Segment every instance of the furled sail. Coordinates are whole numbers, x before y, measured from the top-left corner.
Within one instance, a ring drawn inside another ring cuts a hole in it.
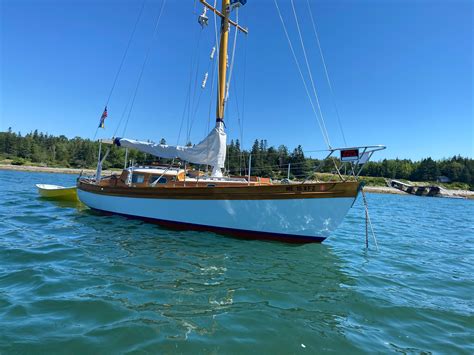
[[[222,123],[219,123],[208,135],[205,139],[198,144],[192,147],[164,145],[155,143],[139,141],[125,138],[116,138],[113,143],[123,147],[136,149],[145,153],[159,157],[172,159],[177,158],[196,164],[209,165],[217,169],[224,168],[226,153],[226,135]]]

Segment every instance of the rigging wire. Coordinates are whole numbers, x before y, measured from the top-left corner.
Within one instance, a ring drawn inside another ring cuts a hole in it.
[[[306,93],[314,114],[316,116],[318,124],[322,133],[324,139],[329,149],[331,146],[326,136],[325,135],[318,115],[305,80],[298,60],[290,38],[280,10],[278,5],[277,0],[273,0],[275,5],[286,37],[291,51],[298,70],[304,86]]]
[[[239,105],[239,101],[237,85],[234,77],[233,80],[233,84],[235,87],[235,105],[237,112],[237,120],[239,131],[239,139],[240,139],[239,143],[242,148],[243,142],[243,125],[245,102],[245,85],[246,63],[246,54],[247,56],[246,49],[246,42],[245,40],[244,51],[244,56],[243,77],[243,81],[242,104],[242,113]],[[242,162],[242,151],[239,155],[239,169],[241,168]]]
[[[133,38],[137,28],[137,26],[142,15],[146,1],[147,0],[144,0],[141,7],[139,14],[135,22],[131,35],[129,39],[124,53],[122,58],[117,72],[112,86],[107,99],[105,107],[106,106],[107,106],[114,90],[120,73],[122,69],[125,59],[131,44]]]
[[[209,111],[208,116],[207,129],[205,133],[205,137],[207,135],[210,129],[211,112],[213,100],[212,101],[213,96],[215,77],[217,77],[217,82],[219,79],[219,70],[216,70],[220,59],[220,45],[218,37],[217,20],[217,16],[215,11],[213,11],[214,23],[215,44],[216,50],[216,57],[215,62],[213,68],[212,78],[212,82],[210,94]],[[206,150],[208,158],[210,153],[210,148],[209,141],[207,141]],[[214,9],[217,5],[217,0],[214,0]],[[217,75],[214,74],[217,72]],[[207,165],[206,168],[207,170]]]
[[[214,26],[215,38],[216,48],[217,52],[216,63],[219,63],[220,57],[220,46],[219,35],[217,27],[217,15],[215,11],[213,11],[214,21]],[[220,76],[219,70],[217,70],[217,83],[219,80],[219,74]],[[214,8],[216,8],[217,4],[217,0],[214,0]]]
[[[188,109],[190,110],[189,105],[190,107],[190,99],[192,83],[193,70],[195,58],[197,52],[198,46],[199,48],[200,35],[200,31],[196,36],[197,40],[196,41],[196,46],[191,57],[190,64],[189,80],[187,94],[185,100],[185,105],[183,111],[179,130],[176,145],[178,145],[180,140],[185,117]]]
[[[294,4],[294,0],[291,0],[291,4],[294,16],[296,23],[298,33],[305,61],[309,76],[314,95],[318,109],[322,124],[329,146],[330,146],[330,142],[328,134],[320,104],[316,88],[314,82],[310,65],[308,60],[306,51],[300,28],[299,23]]]
[[[230,63],[229,68],[229,73],[226,84],[224,98],[224,116],[226,116],[227,111],[229,95],[230,86],[232,78],[232,74],[234,66],[234,62],[236,47],[238,31],[239,31],[237,27],[236,26],[233,38],[233,43],[232,47]],[[236,19],[235,21],[238,25],[238,8],[235,9],[236,13]],[[226,121],[229,122],[229,120]]]
[[[211,83],[210,96],[208,112],[208,119],[206,127],[205,135],[209,132],[210,128],[210,124],[212,108],[214,90],[215,80],[216,75],[215,74],[218,63],[217,57],[213,64],[212,68],[211,77]],[[217,50],[216,54],[217,56],[218,54],[218,50]],[[217,42],[216,44],[216,48],[218,46]]]
[[[187,127],[186,144],[188,143],[190,138],[191,124],[192,116],[194,116],[194,110],[196,99],[196,95],[198,83],[198,76],[200,64],[200,59],[199,52],[200,44],[203,30],[203,26],[199,33],[195,55],[195,62],[196,60],[195,69],[194,87],[193,91],[192,100],[191,102],[191,97],[189,97],[190,102],[189,102],[187,122]],[[202,93],[202,90],[199,96],[199,100]]]
[[[143,0],[139,13],[134,24],[132,32],[129,38],[123,55],[117,71],[111,88],[108,95],[105,105],[106,108],[108,105],[113,92],[116,86],[117,81],[122,69],[124,62],[129,50],[131,43],[133,39],[139,22],[142,16],[146,1],[147,0]],[[93,140],[95,140],[98,130],[99,127],[97,127],[94,136]]]
[[[243,66],[244,70],[243,69],[242,95],[242,122],[241,143],[243,142],[244,124],[245,104],[246,90],[247,64],[247,52],[248,44],[247,46],[247,41],[245,38],[244,43],[244,62]]]
[[[243,142],[244,126],[245,104],[246,82],[246,75],[247,53],[247,41],[245,38],[244,43],[244,58],[243,83],[242,102],[242,106],[241,123],[240,121],[240,117],[238,117],[238,120],[240,132],[240,144],[242,148],[244,144]],[[243,159],[243,155],[241,152],[241,156],[239,159],[239,168],[241,165],[241,160]],[[244,159],[243,161],[244,165],[244,169],[246,167],[246,163]]]
[[[239,129],[239,138],[241,141],[242,133],[242,129],[240,116],[241,116],[239,104],[239,100],[237,92],[237,86],[235,83],[235,78],[234,81],[234,85],[236,88],[234,97],[236,98],[232,100],[235,102],[235,105],[237,113],[237,121]],[[240,140],[239,143],[240,145]]]
[[[327,80],[331,95],[335,110],[338,121],[339,126],[341,133],[345,146],[347,146],[347,142],[341,122],[340,116],[337,103],[335,97],[333,87],[331,81],[329,77],[328,71],[323,53],[315,23],[313,16],[312,11],[309,0],[307,0],[307,5],[312,25],[313,30],[319,50],[324,69],[325,75]]]
[[[146,65],[150,54],[151,52],[152,46],[158,32],[158,26],[160,22],[166,2],[166,0],[163,0],[161,6],[160,11],[155,24],[154,29],[153,35],[149,46],[143,63],[141,69],[137,83],[135,89],[130,107],[124,127],[122,134],[122,136],[125,135],[125,134],[128,124],[133,107],[136,97],[141,81],[144,71]]]
[[[176,140],[176,145],[180,144],[179,143],[184,122],[184,119],[186,115],[186,111],[188,106],[188,100],[190,93],[191,80],[188,85],[188,89],[187,94],[185,99],[185,103],[182,115],[182,117],[179,130],[178,133],[177,142]]]
[[[192,130],[197,114],[199,106],[204,89],[201,89],[199,94],[197,102],[193,110],[192,117],[190,122],[188,131],[187,136],[187,141],[190,141],[190,137]]]
[[[216,71],[219,62],[220,50],[219,46],[220,46],[218,35],[217,22],[217,16],[215,12],[213,10],[214,24],[215,45],[216,47],[216,58],[213,70],[213,78],[215,77],[215,72],[217,72],[217,82],[219,77],[219,72],[218,70]],[[210,124],[212,105],[212,101],[214,86],[215,80],[214,82],[214,78],[212,82],[210,97],[211,96],[210,100],[209,109],[208,125],[206,133],[208,132],[210,128]],[[216,8],[217,4],[217,0],[214,0],[214,8]]]
[[[196,105],[194,107],[189,129],[188,134],[188,142],[194,124],[196,120],[196,118],[201,100],[203,94],[205,89],[205,85],[203,81]],[[206,74],[207,76],[212,65],[213,70],[212,75],[213,77],[214,73],[215,64],[214,66],[215,49],[216,47],[214,46],[211,52],[207,69]],[[212,91],[211,89],[211,93],[212,95]],[[207,132],[204,133],[207,134]],[[196,86],[195,89],[196,91]]]
[[[229,75],[228,80],[226,86],[226,91],[224,101],[224,103],[228,100],[230,84],[231,82],[234,64],[235,55],[237,40],[237,36],[239,31],[237,27],[235,27],[235,31],[234,35],[232,52],[231,57],[232,55],[230,66]],[[235,8],[236,16],[235,23],[236,21],[237,26],[239,21],[238,12],[238,8],[239,7]]]
[[[229,96],[229,91],[231,82],[235,59],[235,55],[238,35],[239,30],[237,26],[235,26],[234,33],[233,43],[232,47],[231,58],[229,69],[229,75],[227,81],[225,90],[224,103],[224,117],[225,115],[228,107],[227,103]],[[234,9],[236,14],[235,21],[238,26],[239,20],[239,14],[238,7]],[[230,159],[227,159],[228,168],[227,171],[229,171],[229,169]],[[227,149],[226,156],[229,148],[226,144],[226,151]],[[236,104],[238,101],[236,97],[236,99]]]
[[[131,102],[132,98],[132,96],[130,96],[123,110],[122,114],[114,132],[113,137],[116,137],[116,135],[126,114],[128,108]]]
[[[233,69],[234,67],[235,52],[236,48],[238,31],[239,31],[237,27],[235,27],[231,57],[229,75],[226,85],[224,99],[223,97],[224,103],[224,117],[228,107],[227,103],[229,96],[229,90],[231,82]],[[238,8],[235,8],[236,13],[236,17],[235,21],[238,25]],[[228,167],[227,166],[227,171],[229,171],[230,161],[230,159],[226,159]],[[228,153],[229,147],[230,146],[226,145],[226,156]],[[236,101],[237,103],[237,98]]]

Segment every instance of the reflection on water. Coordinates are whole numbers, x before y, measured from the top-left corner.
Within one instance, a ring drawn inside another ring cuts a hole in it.
[[[76,177],[64,175],[0,172],[0,352],[46,352],[107,353],[127,351],[205,353],[235,353],[244,352],[285,353],[330,351],[339,353],[386,352],[472,352],[472,300],[473,226],[467,223],[473,207],[472,201],[434,202],[415,197],[368,195],[381,252],[364,250],[363,208],[357,203],[338,233],[325,244],[296,246],[270,242],[244,241],[208,233],[171,231],[157,226],[116,216],[98,215],[83,207],[64,202],[51,202],[37,198],[34,183],[52,183],[66,185]],[[449,213],[454,229],[443,221],[441,213]]]
[[[296,325],[300,324],[305,330],[300,330],[299,338],[305,339],[305,346],[316,346],[321,340],[315,341],[310,334],[316,330],[334,341],[334,335],[343,338],[344,329],[339,324],[347,318],[347,309],[334,309],[334,305],[347,303],[354,281],[342,272],[341,261],[335,256],[330,247],[322,246],[309,246],[295,247],[276,243],[246,242],[216,235],[194,232],[174,232],[152,225],[115,216],[98,217],[91,223],[87,223],[97,236],[89,242],[100,248],[107,257],[99,266],[85,272],[108,281],[106,287],[102,284],[93,290],[94,297],[105,298],[110,302],[119,303],[129,311],[140,314],[139,323],[160,325],[160,343],[194,339],[195,344],[217,337],[223,342],[231,342],[234,337],[253,343],[259,337],[276,338],[282,330],[291,333]],[[292,347],[296,344],[294,338],[290,337],[280,343]],[[187,348],[187,342],[179,346]]]
[[[46,203],[51,203],[59,208],[74,208],[80,210],[88,210],[88,208],[83,204],[79,201],[66,201],[58,200],[53,198],[41,197],[37,197],[39,201]]]

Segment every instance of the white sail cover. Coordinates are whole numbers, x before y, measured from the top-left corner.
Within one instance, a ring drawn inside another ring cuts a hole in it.
[[[205,139],[198,144],[190,147],[165,145],[154,143],[140,141],[124,138],[117,139],[115,143],[123,147],[136,149],[145,153],[159,157],[172,159],[177,158],[196,164],[209,165],[215,168],[224,168],[226,153],[226,135],[222,123],[218,123],[216,127],[211,131]]]

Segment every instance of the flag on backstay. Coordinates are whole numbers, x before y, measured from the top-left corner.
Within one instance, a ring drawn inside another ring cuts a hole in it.
[[[107,110],[107,106],[106,106],[101,116],[100,121],[99,128],[104,128],[105,126],[104,127],[105,117],[106,119],[108,115]]]

